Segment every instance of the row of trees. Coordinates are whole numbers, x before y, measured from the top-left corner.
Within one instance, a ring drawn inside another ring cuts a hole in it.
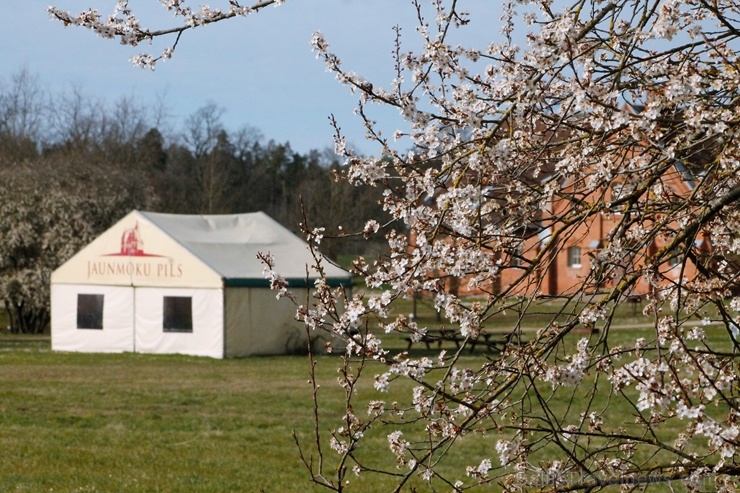
[[[0,294],[9,312],[12,331],[31,332],[43,331],[48,324],[48,279],[51,271],[133,208],[163,212],[193,214],[224,214],[262,210],[299,234],[304,212],[323,224],[355,229],[371,215],[378,214],[378,190],[363,190],[334,182],[340,163],[327,151],[294,152],[288,143],[280,144],[265,139],[258,130],[249,127],[229,132],[221,123],[222,109],[210,103],[186,118],[178,132],[166,129],[163,109],[151,111],[125,98],[108,107],[85,97],[81,90],[53,97],[43,92],[37,79],[23,71],[0,86],[0,175],[5,186],[0,190],[0,232],[4,240],[0,245]],[[327,241],[324,245],[331,257],[352,251],[358,246],[349,241]]]

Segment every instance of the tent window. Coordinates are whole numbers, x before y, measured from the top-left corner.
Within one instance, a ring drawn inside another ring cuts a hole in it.
[[[164,332],[193,332],[192,315],[192,297],[175,297],[165,296],[163,299],[163,328]]]
[[[103,329],[104,295],[100,294],[78,294],[77,303],[77,329]]]

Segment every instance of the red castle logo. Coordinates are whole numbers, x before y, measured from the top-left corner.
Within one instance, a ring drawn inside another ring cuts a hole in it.
[[[120,255],[139,256],[144,255],[143,244],[139,230],[138,222],[136,222],[134,228],[132,228],[125,230],[121,238],[121,244]]]
[[[137,221],[133,227],[123,231],[120,242],[120,248],[118,252],[102,255],[102,257],[119,257],[115,259],[110,259],[94,261],[88,261],[87,272],[89,278],[96,278],[102,276],[125,276],[129,278],[165,278],[174,279],[182,277],[184,273],[184,267],[182,263],[175,263],[173,259],[152,261],[143,258],[166,258],[166,256],[146,253],[144,249],[144,244]]]
[[[144,243],[139,229],[138,220],[133,228],[125,229],[121,237],[120,252],[103,255],[106,256],[125,256],[129,257],[133,256],[138,257],[161,257],[161,255],[148,254],[144,252]]]

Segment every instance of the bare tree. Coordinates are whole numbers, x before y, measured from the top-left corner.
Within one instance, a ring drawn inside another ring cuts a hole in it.
[[[193,177],[199,192],[199,197],[193,197],[199,204],[200,212],[210,214],[224,212],[225,204],[230,198],[223,192],[228,188],[232,166],[234,165],[234,149],[220,119],[224,110],[213,103],[209,103],[188,117],[185,124],[185,131],[182,137],[187,147],[191,150],[194,160]]]
[[[102,103],[89,98],[80,87],[74,87],[69,92],[57,96],[54,103],[51,107],[49,121],[50,146],[71,149],[75,148],[85,150],[90,149],[100,138],[102,127],[98,118],[104,113]]]
[[[187,118],[185,124],[185,129],[182,136],[185,143],[191,150],[195,158],[198,159],[210,153],[217,145],[219,136],[224,130],[221,118],[225,110],[219,107],[214,103],[208,103]]]
[[[0,92],[0,137],[5,143],[4,155],[5,159],[16,157],[28,157],[38,152],[36,148],[44,129],[43,123],[47,107],[47,97],[40,84],[39,79],[24,69],[12,76],[10,80],[4,84]]]

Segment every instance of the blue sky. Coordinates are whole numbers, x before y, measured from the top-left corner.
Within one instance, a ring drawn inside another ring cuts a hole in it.
[[[364,76],[375,84],[386,85],[393,77],[393,25],[400,24],[409,50],[418,38],[414,32],[415,13],[410,0],[288,0],[281,7],[270,7],[256,15],[223,22],[185,33],[172,59],[158,65],[155,71],[136,69],[128,59],[144,50],[158,54],[165,45],[157,41],[154,46],[124,47],[112,40],[104,40],[81,28],[64,28],[60,23],[49,19],[46,8],[50,4],[75,13],[89,6],[97,7],[105,16],[112,12],[116,0],[1,0],[0,5],[0,82],[24,69],[36,76],[52,95],[76,90],[102,102],[111,103],[126,97],[134,98],[144,104],[154,106],[160,99],[171,112],[170,131],[176,132],[186,116],[209,103],[225,109],[222,120],[230,131],[245,126],[256,127],[268,139],[289,143],[299,153],[332,146],[332,132],[327,117],[334,113],[352,145],[367,154],[377,153],[378,148],[366,141],[358,118],[352,114],[357,98],[336,82],[310,50],[310,41],[313,31],[321,30],[333,49],[343,60],[343,67]],[[499,10],[496,2],[488,0],[461,0],[459,4],[475,13],[467,40],[478,46],[485,46],[499,36]],[[129,4],[147,27],[171,27],[177,22],[154,0],[130,0]],[[381,121],[389,136],[401,123],[396,112],[377,108],[372,116]],[[210,0],[212,8],[226,2]]]

